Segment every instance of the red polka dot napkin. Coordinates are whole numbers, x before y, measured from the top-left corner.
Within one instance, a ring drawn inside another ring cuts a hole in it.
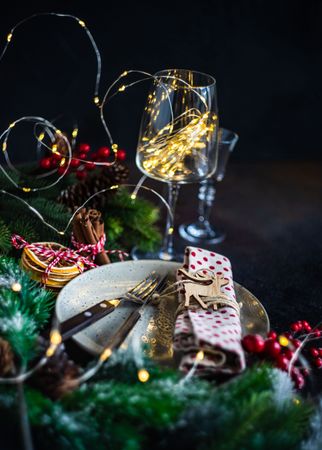
[[[245,358],[241,343],[241,327],[239,314],[234,308],[226,306],[219,308],[215,311],[212,307],[205,309],[198,306],[191,309],[184,309],[177,316],[174,335],[174,350],[181,353],[180,369],[186,372],[195,364],[197,374],[205,376],[209,374],[218,373],[235,374],[245,369]],[[223,277],[228,283],[221,287],[221,292],[227,295],[229,299],[236,302],[231,265],[227,258],[217,253],[193,247],[186,247],[183,268],[192,273],[216,274]],[[200,359],[200,352],[196,365],[196,356],[201,349],[204,357]],[[182,292],[179,297],[180,302],[184,299]]]

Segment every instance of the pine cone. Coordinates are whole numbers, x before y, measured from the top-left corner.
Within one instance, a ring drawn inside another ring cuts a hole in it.
[[[80,368],[71,360],[69,358],[65,350],[64,345],[61,345],[57,350],[54,356],[49,359],[45,366],[44,366],[33,375],[29,380],[31,386],[40,390],[44,394],[54,400],[58,399],[75,389],[78,385],[76,380],[80,373]],[[39,338],[39,345],[42,354],[47,347],[47,343],[43,338]]]
[[[3,376],[7,374],[11,371],[13,370],[14,364],[14,355],[10,346],[9,342],[1,338],[0,339],[0,376]]]
[[[129,175],[129,169],[123,164],[116,162],[115,164],[100,171],[96,171],[86,179],[73,185],[62,191],[57,200],[68,207],[72,212],[79,207],[92,195],[104,189],[116,184],[120,184],[127,180]],[[93,198],[87,206],[101,211],[105,208],[107,200],[107,196],[115,192],[112,190],[97,196]]]

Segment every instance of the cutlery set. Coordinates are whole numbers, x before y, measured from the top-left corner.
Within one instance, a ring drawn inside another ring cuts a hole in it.
[[[125,320],[110,338],[107,344],[109,348],[117,349],[126,338],[144,313],[144,309],[152,300],[154,294],[162,292],[166,284],[167,275],[162,277],[153,272],[144,279],[137,284],[137,285],[120,297],[107,300],[102,300],[94,305],[64,321],[60,325],[60,331],[62,336],[62,340],[65,341],[77,333],[83,330],[97,321],[110,314],[122,304],[127,303],[135,304],[138,306],[129,313]]]

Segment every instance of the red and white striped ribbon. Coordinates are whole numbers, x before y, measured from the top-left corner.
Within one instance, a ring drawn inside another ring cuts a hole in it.
[[[15,233],[11,238],[12,244],[16,249],[20,249],[27,248],[31,250],[35,255],[43,257],[47,259],[52,259],[46,268],[43,277],[43,282],[46,282],[51,271],[51,270],[61,262],[74,263],[77,267],[80,273],[89,268],[98,267],[95,263],[88,258],[80,255],[75,251],[69,248],[65,248],[57,250],[49,249],[45,244],[41,243],[28,243],[25,239]]]
[[[104,233],[101,237],[97,243],[98,244],[83,244],[78,242],[75,238],[73,234],[72,233],[71,239],[73,246],[80,252],[82,252],[89,253],[93,258],[94,259],[96,255],[100,253],[104,250],[104,246],[106,241],[106,236]],[[124,261],[124,259],[130,255],[126,252],[125,252],[121,250],[115,249],[113,250],[106,250],[106,253],[111,255],[115,254],[119,257],[120,261]]]

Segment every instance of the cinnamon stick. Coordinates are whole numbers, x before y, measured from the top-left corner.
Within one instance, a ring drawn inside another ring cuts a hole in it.
[[[73,231],[75,239],[79,242],[83,244],[88,244],[95,245],[99,240],[104,233],[104,224],[101,218],[101,213],[96,210],[86,210],[86,208],[82,208],[82,209],[75,217],[73,221]],[[95,262],[99,265],[109,264],[111,262],[104,249],[101,253],[97,254],[95,258]]]

